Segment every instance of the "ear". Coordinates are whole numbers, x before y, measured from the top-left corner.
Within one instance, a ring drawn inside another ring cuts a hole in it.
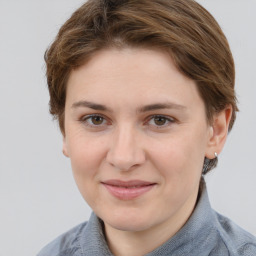
[[[62,150],[63,154],[67,157],[69,157],[67,146],[67,143],[66,138],[67,137],[63,136],[63,145]]]
[[[205,157],[206,156],[209,160],[215,158],[215,151],[218,155],[221,152],[224,146],[227,137],[229,125],[232,114],[232,108],[230,105],[220,112],[215,114],[213,117],[213,119],[211,127],[210,126],[211,130],[209,137],[207,148]]]

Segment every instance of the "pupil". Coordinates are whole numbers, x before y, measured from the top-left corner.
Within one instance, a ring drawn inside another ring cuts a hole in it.
[[[163,117],[155,117],[154,122],[155,120],[155,124],[160,125],[164,125],[166,121],[167,120]]]
[[[96,116],[92,118],[92,120],[93,124],[98,125],[102,124],[103,120],[103,118],[98,116]]]

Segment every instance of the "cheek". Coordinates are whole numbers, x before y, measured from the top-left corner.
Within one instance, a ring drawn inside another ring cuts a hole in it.
[[[98,199],[98,189],[97,191],[98,174],[102,160],[104,155],[101,149],[97,143],[93,143],[88,140],[86,142],[80,139],[81,140],[73,140],[70,146],[70,157],[72,168],[73,175],[78,188],[82,196],[87,203],[93,208],[95,203]]]
[[[88,139],[80,137],[75,138],[73,137],[69,144],[69,150],[70,154],[69,155],[71,162],[74,177],[77,183],[87,183],[96,176],[102,162],[104,158],[105,154],[104,148],[101,142],[94,139]]]
[[[186,133],[181,135],[183,136],[178,135],[168,139],[161,143],[157,143],[153,148],[151,145],[151,150],[150,155],[152,156],[154,164],[160,172],[164,172],[163,175],[166,176],[179,179],[183,179],[184,177],[188,177],[195,174],[198,175],[201,171],[202,166],[204,157],[204,138],[198,133],[191,133]]]

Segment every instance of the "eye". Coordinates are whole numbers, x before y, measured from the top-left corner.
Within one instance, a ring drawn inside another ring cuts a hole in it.
[[[103,116],[99,115],[87,115],[89,116],[84,116],[81,121],[88,126],[94,127],[97,126],[101,126],[106,125],[107,121]]]
[[[157,116],[153,118],[154,124],[158,125],[159,126],[165,125],[167,121],[168,120],[164,117],[160,116]]]
[[[149,119],[148,124],[152,126],[163,127],[165,127],[169,125],[169,124],[174,122],[174,119],[172,118],[160,115],[156,115],[154,116],[153,116]]]
[[[104,122],[104,118],[100,116],[91,116],[90,119],[91,123],[95,125],[100,125]]]

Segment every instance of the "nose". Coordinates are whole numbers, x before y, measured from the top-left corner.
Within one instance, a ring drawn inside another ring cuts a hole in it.
[[[141,136],[137,130],[127,126],[118,129],[114,132],[111,143],[109,146],[109,148],[106,159],[107,159],[108,163],[115,167],[117,169],[121,171],[128,171],[135,167],[140,165],[144,163],[146,158],[145,153],[141,145],[140,140]]]

